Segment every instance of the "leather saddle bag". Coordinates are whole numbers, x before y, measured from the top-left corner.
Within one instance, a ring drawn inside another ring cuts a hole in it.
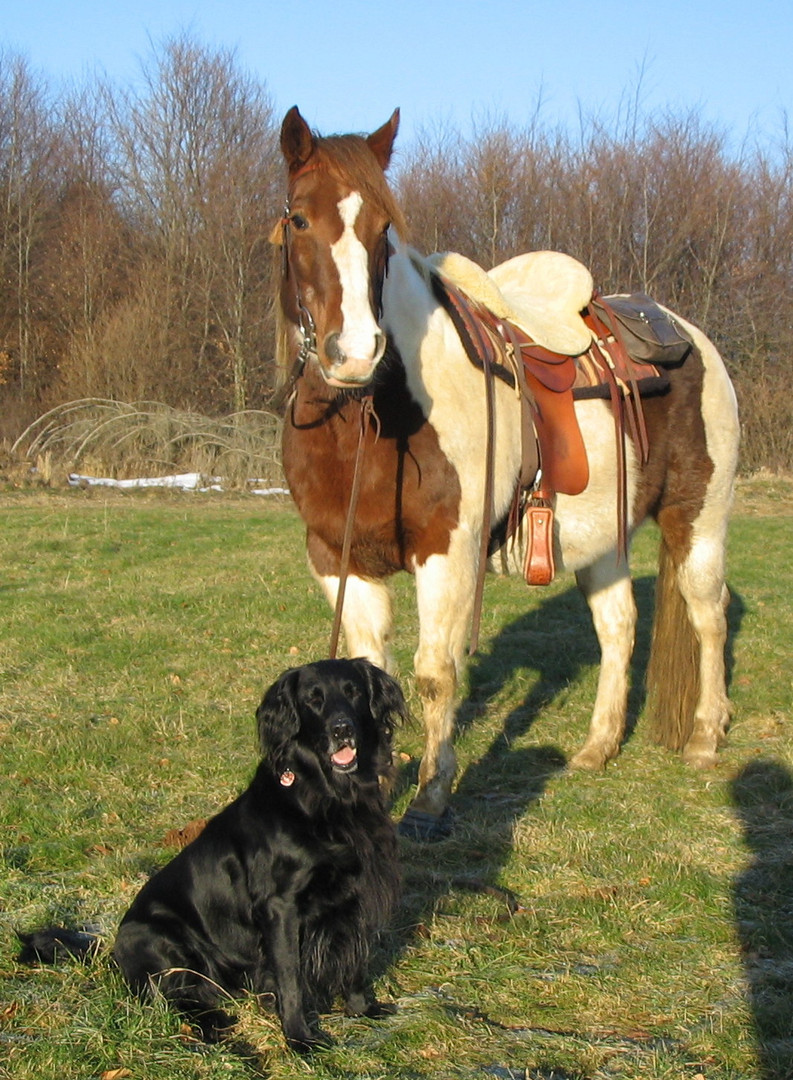
[[[627,296],[593,297],[590,305],[596,315],[616,336],[620,336],[628,353],[631,358],[664,366],[673,366],[682,362],[692,348],[692,342],[685,334],[674,319],[645,293],[634,293]],[[613,324],[615,319],[619,325],[615,328]]]

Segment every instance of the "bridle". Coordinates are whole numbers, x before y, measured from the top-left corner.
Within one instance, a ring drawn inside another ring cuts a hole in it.
[[[295,300],[301,343],[287,386],[291,389],[310,358],[317,355],[316,323],[302,296],[299,280],[294,270],[291,251],[291,238],[292,220],[291,203],[294,184],[298,178],[319,168],[319,164],[307,162],[291,175],[281,220],[282,232],[282,277],[284,281],[295,280]],[[379,237],[380,250],[376,253],[373,278],[371,285],[373,306],[378,324],[384,311],[382,297],[385,280],[388,274],[390,256],[393,251],[388,237],[389,221]]]
[[[301,341],[299,350],[295,363],[297,370],[290,379],[292,383],[299,375],[310,357],[317,354],[316,326],[310,311],[303,300],[299,282],[292,265],[291,248],[291,215],[290,196],[288,195],[285,202],[282,220],[282,276],[284,281],[295,280],[295,297]]]

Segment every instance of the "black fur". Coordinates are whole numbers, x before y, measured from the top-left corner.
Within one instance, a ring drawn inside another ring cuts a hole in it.
[[[316,1014],[341,994],[350,1013],[377,1016],[392,1010],[375,1001],[367,973],[370,949],[377,931],[386,924],[398,899],[399,885],[395,832],[386,809],[384,785],[392,776],[391,726],[407,714],[399,685],[374,665],[361,659],[325,661],[286,671],[267,692],[257,712],[263,758],[248,789],[208,823],[202,833],[144,885],[120,924],[113,955],[130,986],[144,996],[156,989],[197,1024],[209,1040],[219,1039],[234,1020],[220,1009],[225,995],[273,993],[287,1043],[301,1053],[331,1042],[318,1026]]]
[[[16,931],[22,947],[17,957],[18,962],[32,965],[37,963],[54,964],[68,957],[84,961],[99,949],[100,939],[97,935],[82,931],[59,927],[24,933]]]

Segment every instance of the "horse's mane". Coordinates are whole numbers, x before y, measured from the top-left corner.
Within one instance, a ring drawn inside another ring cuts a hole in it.
[[[380,167],[364,137],[351,134],[326,136],[315,136],[314,158],[318,168],[325,169],[328,173],[349,184],[382,211],[389,220],[400,238],[404,240],[408,234],[404,216],[390,188]]]

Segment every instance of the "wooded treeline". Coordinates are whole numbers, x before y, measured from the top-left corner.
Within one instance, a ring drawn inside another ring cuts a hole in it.
[[[283,170],[276,142],[280,120],[265,85],[241,71],[234,55],[181,36],[163,44],[144,67],[133,91],[98,80],[57,96],[20,55],[0,53],[0,435],[12,438],[44,410],[64,401],[86,397],[159,401],[213,415],[266,406],[273,387],[273,302],[278,265],[268,239],[284,198]],[[401,145],[391,174],[419,251],[457,250],[488,267],[525,250],[549,248],[565,251],[587,263],[602,291],[645,290],[704,328],[724,353],[739,392],[744,430],[743,468],[793,469],[793,413],[788,386],[793,364],[793,145],[729,149],[726,134],[704,123],[699,114],[667,114],[606,126],[585,119],[576,133],[550,128],[536,115],[524,126],[485,120],[470,137],[442,127]],[[310,121],[311,102],[297,103]],[[372,129],[387,117],[372,117]]]

